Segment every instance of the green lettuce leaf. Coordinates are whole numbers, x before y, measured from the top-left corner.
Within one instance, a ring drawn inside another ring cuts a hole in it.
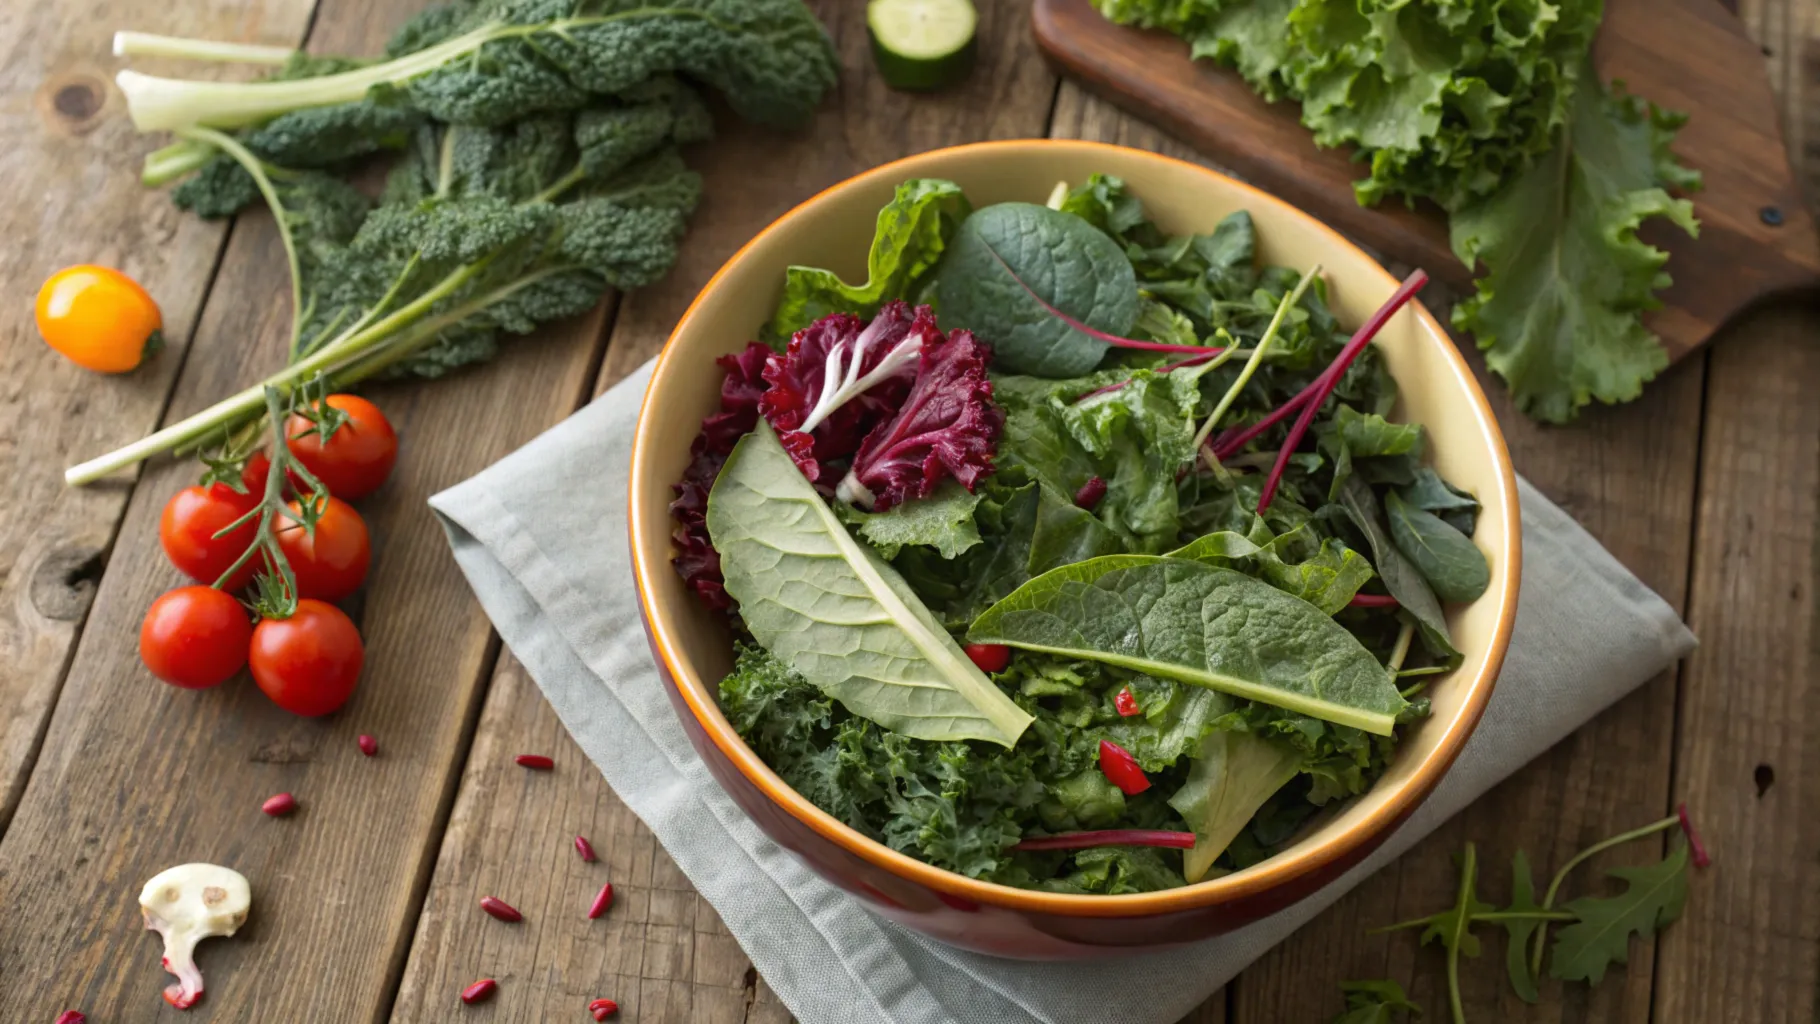
[[[893,201],[880,210],[868,258],[868,279],[860,285],[849,285],[829,270],[794,265],[786,271],[784,294],[765,331],[774,347],[799,330],[831,313],[846,312],[870,319],[885,300],[915,297],[940,259],[971,207],[957,184],[941,179],[912,179],[899,185]]]
[[[707,528],[721,559],[727,592],[738,601],[742,620],[760,644],[854,713],[907,736],[933,740],[980,739],[1012,747],[1032,718],[1008,698],[969,660],[898,573],[874,552],[853,539],[785,452],[769,425],[761,420],[756,431],[739,441],[709,495]]]
[[[1169,798],[1169,802],[1182,816],[1196,836],[1196,845],[1184,855],[1183,875],[1187,882],[1198,882],[1266,801],[1299,772],[1301,758],[1294,749],[1247,733],[1223,731],[1206,736],[1198,750],[1186,783]]]
[[[1695,236],[1699,230],[1690,202],[1669,196],[1668,187],[1697,188],[1698,175],[1676,164],[1666,148],[1684,118],[1660,112],[1619,92],[1605,92],[1589,71],[1567,124],[1549,156],[1483,200],[1456,208],[1451,221],[1451,244],[1462,262],[1484,266],[1473,296],[1455,307],[1453,325],[1474,335],[1489,367],[1506,380],[1519,410],[1539,419],[1564,423],[1592,400],[1613,403],[1631,400],[1669,361],[1659,341],[1639,320],[1640,313],[1660,305],[1654,293],[1668,285],[1667,253],[1637,238],[1642,222],[1658,216]]]
[[[1205,687],[1388,736],[1407,705],[1377,659],[1352,634],[1314,606],[1238,572],[1180,559],[1130,555],[1104,557],[1056,569],[1032,581],[981,615],[968,631],[968,640],[1091,660]]]
[[[974,518],[981,495],[969,492],[955,480],[949,479],[927,498],[905,501],[883,512],[873,513],[856,510],[842,501],[834,505],[837,515],[855,525],[860,535],[885,559],[895,559],[904,546],[921,545],[933,548],[945,559],[953,559],[982,542]]]

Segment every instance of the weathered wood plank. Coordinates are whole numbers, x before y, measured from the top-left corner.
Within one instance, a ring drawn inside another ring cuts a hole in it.
[[[407,1022],[436,1018],[460,987],[487,971],[502,979],[495,1020],[551,1021],[579,1013],[595,989],[622,1002],[622,1021],[644,1023],[718,1021],[780,1024],[790,1017],[715,916],[583,757],[517,665],[502,658],[420,922],[393,1019]],[[765,224],[820,189],[876,164],[939,146],[980,139],[1040,135],[1048,114],[1055,81],[1036,55],[1018,4],[981,5],[980,58],[972,78],[954,92],[912,97],[885,89],[872,67],[861,5],[825,0],[814,4],[842,50],[843,80],[807,134],[786,138],[723,121],[724,135],[689,157],[705,177],[704,199],[677,268],[666,282],[623,298],[597,384],[602,391],[654,355],[689,302],[718,267]],[[539,878],[534,906],[550,891],[566,893],[596,876],[570,854],[553,869],[519,849],[527,840],[499,824],[531,820],[547,827],[525,829],[537,857],[570,841],[569,821],[590,831],[621,900],[610,915],[585,932],[565,901],[557,915],[532,915],[498,939],[498,925],[473,908],[488,878]],[[539,787],[498,786],[490,777],[507,751],[554,727],[575,768]]]
[[[112,29],[147,27],[150,14],[130,0],[72,0],[53,4],[6,0],[0,14],[0,175],[10,200],[0,206],[0,291],[9,297],[0,312],[0,474],[9,484],[0,495],[0,709],[0,829],[4,828],[20,796],[131,489],[129,480],[80,491],[64,488],[60,474],[67,463],[132,440],[156,424],[181,366],[225,232],[222,227],[179,215],[163,195],[141,188],[136,171],[150,144],[136,137],[111,78],[120,63],[108,54]],[[45,277],[60,267],[89,261],[118,267],[145,285],[162,306],[168,348],[133,374],[105,378],[69,364],[42,343],[33,321],[32,297]],[[184,2],[161,5],[154,17],[160,32],[287,45],[300,40],[313,0],[252,0],[243,4]]]
[[[585,323],[516,344],[494,364],[430,383],[374,391],[403,438],[392,481],[361,505],[373,537],[374,563],[365,595],[350,606],[366,640],[366,671],[349,707],[325,721],[299,719],[272,706],[244,677],[208,693],[181,691],[158,684],[138,664],[135,637],[144,608],[157,593],[180,582],[156,543],[156,522],[166,497],[195,474],[194,466],[166,464],[148,469],[132,498],[30,783],[0,850],[0,906],[40,906],[54,899],[60,912],[21,916],[0,933],[0,955],[15,977],[0,993],[0,1019],[36,1022],[74,1004],[101,1021],[166,1019],[156,942],[141,931],[134,900],[143,881],[170,864],[211,859],[247,874],[255,893],[251,922],[236,939],[205,944],[201,956],[209,990],[194,1019],[366,1021],[380,1017],[396,982],[497,644],[463,581],[424,500],[501,456],[568,412],[586,388],[598,349],[598,332]],[[188,414],[279,365],[289,317],[283,255],[267,217],[245,217],[236,228],[172,403],[173,414]],[[320,13],[312,44],[327,52],[373,53],[418,3],[331,0]],[[282,821],[259,814],[262,799],[285,789],[296,794],[302,810]],[[381,756],[366,760],[353,745],[360,731],[379,737]]]
[[[1340,1007],[1339,982],[1353,978],[1394,977],[1430,1008],[1445,1005],[1435,966],[1406,939],[1367,937],[1369,927],[1432,912],[1452,901],[1455,883],[1450,858],[1470,838],[1488,861],[1484,892],[1503,894],[1508,885],[1508,856],[1520,846],[1545,863],[1557,863],[1622,822],[1654,815],[1667,798],[1668,746],[1673,724],[1673,679],[1666,674],[1532,766],[1349,896],[1239,978],[1235,986],[1235,1021],[1322,1020]],[[1520,470],[1560,502],[1673,603],[1683,594],[1694,468],[1686,456],[1697,440],[1700,376],[1697,366],[1667,374],[1640,403],[1622,410],[1596,410],[1569,430],[1542,430],[1510,409],[1497,382],[1486,379]],[[1199,160],[1189,148],[1066,82],[1057,101],[1055,134],[1089,137]],[[1649,1010],[1648,966],[1568,1013],[1566,1019],[1645,1020]],[[1495,965],[1468,975],[1469,1007],[1499,1021],[1559,1019],[1556,1011],[1531,1010],[1509,995]]]
[[[1820,862],[1820,692],[1813,683],[1820,668],[1820,602],[1820,406],[1813,397],[1820,386],[1820,310],[1783,307],[1752,317],[1712,354],[1689,620],[1703,642],[1687,665],[1675,765],[1675,794],[1693,807],[1716,862],[1698,875],[1682,922],[1666,934],[1660,949],[1657,1020],[1813,1021],[1820,973]]]

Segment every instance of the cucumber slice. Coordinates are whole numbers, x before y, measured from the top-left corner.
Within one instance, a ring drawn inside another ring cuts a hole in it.
[[[966,77],[975,62],[977,14],[970,0],[870,0],[867,10],[867,22],[876,64],[885,82],[893,88],[917,91],[941,89]]]

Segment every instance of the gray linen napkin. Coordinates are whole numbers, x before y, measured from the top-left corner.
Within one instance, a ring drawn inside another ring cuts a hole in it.
[[[1501,681],[1479,729],[1434,794],[1384,846],[1333,885],[1275,916],[1223,937],[1174,950],[1100,962],[1045,964],[1003,960],[948,948],[876,917],[769,840],[724,794],[694,753],[663,692],[640,623],[630,579],[624,488],[630,461],[629,440],[651,369],[648,364],[575,415],[479,475],[434,497],[455,554],[485,610],[587,754],[719,914],[764,977],[803,1024],[921,1024],[1079,1021],[1156,1024],[1176,1021],[1261,954],[1508,775],[1692,648],[1695,640],[1671,609],[1528,483],[1520,484],[1525,548],[1523,600]],[[595,486],[575,487],[575,466],[586,466]]]

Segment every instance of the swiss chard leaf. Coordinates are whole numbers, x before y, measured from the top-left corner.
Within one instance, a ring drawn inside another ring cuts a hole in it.
[[[1388,736],[1406,705],[1376,658],[1350,633],[1312,605],[1235,571],[1180,559],[1143,556],[1109,556],[1055,569],[1033,580],[982,614],[968,631],[970,642],[995,643],[1097,661],[1209,688]]]
[[[1428,650],[1452,666],[1457,665],[1461,655],[1453,645],[1439,602],[1429,584],[1419,571],[1398,549],[1392,540],[1375,495],[1368,484],[1354,475],[1341,488],[1339,503],[1372,548],[1374,567],[1390,593],[1416,621]]]
[[[708,531],[721,557],[726,589],[738,602],[745,625],[762,646],[854,713],[909,737],[932,740],[979,739],[1011,747],[1032,719],[978,670],[891,565],[853,539],[785,452],[768,424],[763,421],[734,448],[710,495],[707,514]]]
[[[1657,929],[1678,919],[1684,908],[1687,894],[1688,850],[1683,844],[1657,864],[1609,870],[1611,876],[1626,882],[1626,891],[1617,896],[1607,898],[1585,897],[1571,901],[1563,908],[1580,919],[1557,932],[1549,972],[1556,979],[1599,983],[1611,963],[1628,963],[1630,936],[1650,937]]]
[[[1302,758],[1293,748],[1244,732],[1216,731],[1203,739],[1185,784],[1168,799],[1196,835],[1196,845],[1184,854],[1183,878],[1196,883],[1269,798],[1299,772]]]
[[[1109,345],[1079,330],[1055,314],[1057,310],[1103,333],[1125,335],[1138,316],[1138,289],[1131,263],[1115,241],[1078,217],[1029,203],[1003,203],[978,210],[963,223],[940,269],[937,291],[944,327],[969,329],[992,343],[996,367],[1053,378],[1076,377],[1095,368]]]
[[[867,281],[849,286],[830,270],[792,265],[786,272],[784,295],[765,332],[775,344],[830,313],[847,312],[869,320],[886,300],[912,297],[938,263],[970,207],[957,184],[942,179],[912,179],[899,185],[893,201],[880,210],[869,254]]]
[[[1431,513],[1408,504],[1394,490],[1386,494],[1385,507],[1394,544],[1419,570],[1439,599],[1446,602],[1469,602],[1481,596],[1489,586],[1489,568],[1485,556],[1469,538]]]

